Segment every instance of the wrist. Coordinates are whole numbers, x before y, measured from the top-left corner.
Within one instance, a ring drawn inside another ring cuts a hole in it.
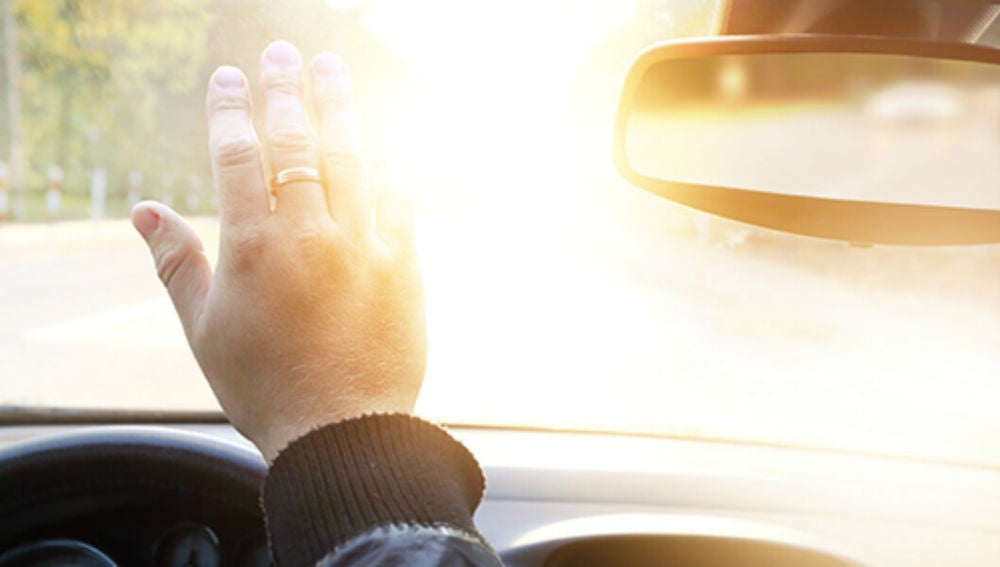
[[[482,496],[485,482],[477,463],[469,451],[441,428],[409,415],[395,414],[368,414],[321,428],[293,441],[274,461],[264,486],[263,499],[273,551],[281,564],[310,564],[347,541],[380,526],[446,526],[481,540],[471,520]]]
[[[275,416],[274,421],[257,429],[260,433],[250,439],[259,449],[270,467],[281,453],[300,439],[319,429],[332,425],[376,415],[393,415],[410,416],[413,412],[415,402],[380,403],[369,401],[364,404],[349,405],[335,402],[328,403],[330,407],[320,411],[312,410],[294,411],[281,416]]]

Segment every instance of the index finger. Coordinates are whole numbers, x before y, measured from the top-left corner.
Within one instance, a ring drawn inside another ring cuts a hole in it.
[[[209,130],[209,146],[214,179],[220,202],[220,215],[223,225],[258,222],[271,213],[260,148],[251,123],[251,102],[245,77],[240,70],[234,67],[224,66],[217,69],[210,80],[206,100]]]

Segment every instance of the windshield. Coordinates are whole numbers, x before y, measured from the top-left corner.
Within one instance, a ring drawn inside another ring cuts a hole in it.
[[[217,409],[141,241],[127,221],[127,210],[142,198],[162,200],[188,216],[210,249],[219,238],[207,153],[202,93],[216,65],[236,64],[255,77],[259,52],[271,39],[289,38],[309,57],[323,48],[341,53],[350,68],[374,183],[402,184],[414,195],[429,325],[430,360],[418,413],[447,423],[611,431],[816,447],[1000,465],[1000,246],[940,248],[862,247],[766,231],[695,213],[623,183],[611,162],[611,131],[621,80],[635,54],[657,41],[711,33],[715,2],[668,0],[574,2],[547,0],[497,2],[373,0],[50,1],[2,1],[5,18],[0,121],[0,293],[0,406],[176,411]],[[17,163],[24,163],[21,188],[9,182]]]

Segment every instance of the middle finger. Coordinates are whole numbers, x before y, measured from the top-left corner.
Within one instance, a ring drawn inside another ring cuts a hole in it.
[[[315,138],[304,101],[301,58],[297,50],[289,42],[277,41],[269,45],[262,54],[261,69],[261,82],[264,92],[266,145],[272,176],[290,168],[318,168],[318,158]],[[288,182],[276,189],[276,209],[279,214],[285,211],[296,216],[303,215],[314,216],[320,214],[328,216],[324,191],[320,182],[306,180]]]

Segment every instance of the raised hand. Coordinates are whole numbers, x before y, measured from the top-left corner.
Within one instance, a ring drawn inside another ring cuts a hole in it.
[[[371,195],[360,150],[347,69],[337,55],[321,52],[304,71],[299,53],[289,42],[273,42],[261,55],[261,75],[265,130],[260,138],[253,131],[251,100],[244,75],[234,67],[219,67],[210,80],[207,96],[211,159],[220,203],[220,256],[214,274],[197,235],[183,218],[161,203],[142,202],[133,209],[133,222],[150,247],[158,273],[172,299],[193,352],[229,420],[272,461],[287,443],[321,425],[371,412],[411,412],[423,379],[426,355],[422,294],[412,236],[412,214],[405,201],[390,193]]]

